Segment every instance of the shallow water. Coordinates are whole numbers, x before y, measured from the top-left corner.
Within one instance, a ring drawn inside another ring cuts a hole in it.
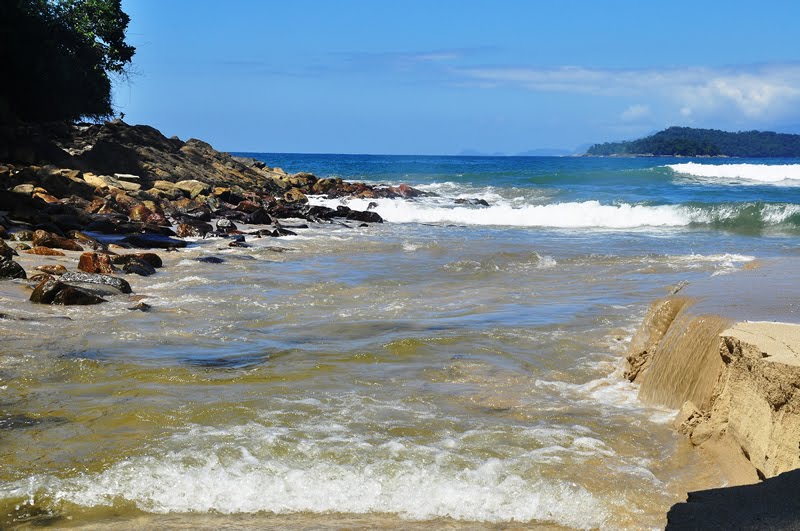
[[[651,300],[681,281],[698,282],[733,274],[754,259],[796,255],[794,230],[728,232],[711,225],[569,228],[451,223],[443,205],[436,223],[396,222],[362,228],[324,225],[300,231],[297,237],[256,239],[251,249],[229,249],[223,240],[204,240],[176,253],[162,253],[166,266],[152,277],[130,279],[136,296],[154,308],[148,313],[128,310],[133,300],[127,296],[93,308],[40,307],[28,304],[25,283],[0,283],[1,334],[0,505],[7,525],[46,523],[67,527],[340,527],[453,528],[530,526],[639,528],[663,526],[666,510],[690,489],[722,484],[726,479],[669,428],[673,411],[642,404],[620,373],[627,342]],[[435,199],[379,205],[378,210],[435,210]],[[72,265],[76,255],[66,258],[22,257],[25,267],[55,260]],[[464,183],[450,197],[473,193],[481,183]],[[226,259],[222,265],[197,262],[195,258],[213,255]],[[516,193],[508,187],[496,193],[495,205]],[[550,186],[550,196],[577,194]],[[435,177],[417,177],[417,185],[430,186]]]

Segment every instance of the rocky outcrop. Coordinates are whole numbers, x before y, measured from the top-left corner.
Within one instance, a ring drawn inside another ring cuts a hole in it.
[[[641,384],[639,394],[643,401],[681,409],[674,424],[694,445],[706,447],[713,452],[729,452],[728,458],[748,461],[757,477],[766,478],[800,467],[800,392],[800,325],[762,322],[742,322],[733,324],[718,315],[694,315],[689,299],[673,297],[653,303],[631,344],[626,373],[631,380]]]

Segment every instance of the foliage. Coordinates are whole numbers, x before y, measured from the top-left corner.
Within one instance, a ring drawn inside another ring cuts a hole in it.
[[[715,156],[720,155],[736,157],[800,157],[800,135],[755,131],[738,132],[734,133],[711,129],[699,129],[684,127],[672,127],[638,140],[606,143],[593,145],[586,153],[590,155],[608,155]]]
[[[125,32],[130,18],[121,9],[120,0],[1,0],[0,5],[0,65],[4,82],[0,85],[0,123],[13,121],[38,122],[108,117],[112,114],[110,73],[124,74],[136,50],[125,42]]]

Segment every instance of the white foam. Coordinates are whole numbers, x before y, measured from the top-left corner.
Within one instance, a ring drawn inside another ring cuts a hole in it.
[[[678,173],[711,180],[721,184],[778,184],[790,186],[800,186],[800,164],[771,165],[763,164],[704,164],[692,162],[677,164],[665,166]]]
[[[366,210],[371,201],[379,205],[373,209],[387,221],[398,223],[449,223],[463,225],[482,225],[536,227],[625,229],[643,227],[678,227],[705,221],[702,210],[687,207],[668,205],[653,206],[628,204],[604,205],[597,201],[569,202],[536,205],[530,204],[518,207],[508,203],[501,203],[481,208],[444,205],[439,201],[411,201],[384,199],[373,200],[353,199],[345,203],[354,210]],[[342,201],[316,197],[311,199],[312,203],[336,208]]]
[[[566,481],[522,478],[499,459],[489,459],[474,468],[448,469],[434,460],[425,464],[400,458],[379,462],[360,462],[341,464],[319,459],[294,462],[273,457],[255,456],[247,448],[228,443],[222,451],[179,450],[157,457],[147,456],[121,461],[98,475],[82,475],[69,479],[39,477],[4,486],[0,491],[4,497],[34,497],[44,489],[56,502],[65,501],[85,506],[110,506],[120,501],[130,501],[142,510],[155,513],[215,511],[224,514],[268,511],[280,514],[300,512],[392,513],[414,520],[448,517],[467,521],[492,522],[541,520],[576,528],[595,528],[609,524],[610,510],[585,488]],[[601,441],[586,437],[574,441],[583,450],[608,452]],[[390,454],[403,456],[403,444],[388,448]]]

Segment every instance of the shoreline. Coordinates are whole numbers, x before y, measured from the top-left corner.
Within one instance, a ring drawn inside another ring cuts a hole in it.
[[[777,482],[795,484],[800,461],[797,445],[800,434],[800,319],[795,302],[800,294],[796,260],[761,261],[758,266],[694,284],[652,304],[631,343],[627,359],[626,378],[640,384],[639,397],[643,402],[681,409],[672,424],[698,450],[711,456],[729,479],[728,489],[688,493],[689,508],[677,503],[670,512],[669,525],[677,527],[720,526],[729,521],[722,511],[704,511],[740,498],[752,498],[745,506],[753,509],[762,492],[775,492],[775,487],[765,486],[758,490],[736,488],[786,476]],[[765,512],[738,508],[736,524],[758,524]]]

